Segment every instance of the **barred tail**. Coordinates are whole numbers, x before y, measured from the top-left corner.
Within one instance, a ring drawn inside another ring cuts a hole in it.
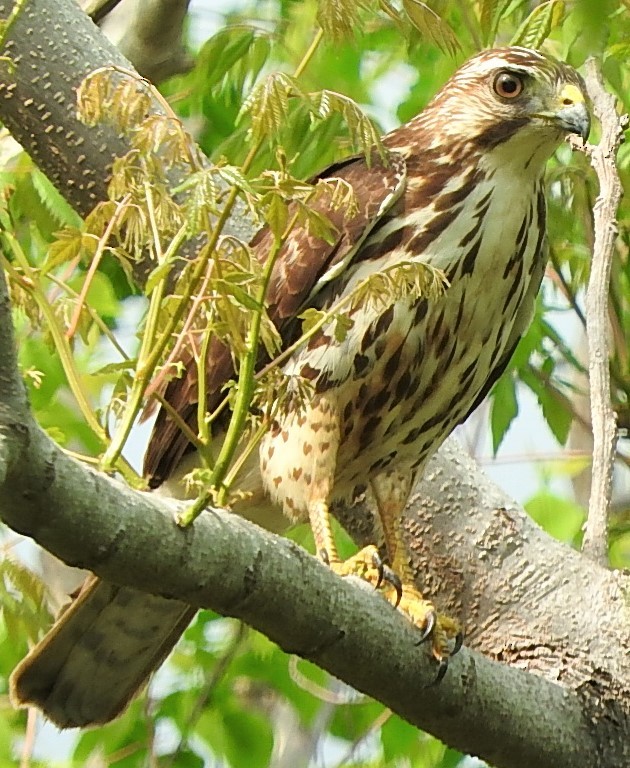
[[[10,681],[10,697],[15,706],[36,706],[54,723],[62,728],[82,727],[105,723],[116,717],[144,685],[150,675],[164,660],[194,616],[195,610],[185,603],[144,593],[134,589],[121,587],[93,578],[43,639],[13,671]]]

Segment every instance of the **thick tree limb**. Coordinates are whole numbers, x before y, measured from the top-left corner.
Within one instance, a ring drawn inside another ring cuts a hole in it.
[[[29,535],[68,562],[90,568],[103,577],[243,618],[288,649],[297,651],[459,749],[478,754],[498,766],[620,766],[630,763],[630,617],[628,577],[612,573],[547,537],[479,472],[475,465],[449,446],[430,466],[426,480],[410,504],[408,526],[416,569],[434,599],[467,622],[468,646],[505,662],[499,665],[467,649],[454,659],[444,684],[426,691],[434,670],[423,649],[414,648],[415,632],[377,597],[337,578],[299,548],[220,511],[205,514],[192,529],[182,532],[172,522],[172,511],[161,501],[131,491],[69,459],[33,424],[16,370],[6,296],[0,293],[0,516],[16,530]],[[103,195],[108,166],[125,144],[104,129],[87,129],[74,121],[74,89],[88,70],[121,60],[68,0],[30,0],[25,14],[12,29],[7,51],[19,65],[15,73],[5,72],[0,88],[0,107],[4,121],[73,204],[84,214]],[[359,536],[369,528],[370,515],[357,508],[346,514],[349,529]],[[52,61],[36,46],[49,39],[51,29],[59,30],[59,42],[50,42]],[[6,16],[8,5],[0,0],[0,15]]]
[[[87,215],[99,201],[107,199],[107,188],[113,160],[129,151],[129,143],[105,123],[89,128],[77,119],[76,90],[87,74],[101,67],[112,65],[133,71],[133,66],[104,36],[72,0],[29,0],[12,25],[0,53],[0,80],[0,116],[2,122],[69,203],[83,216]],[[233,235],[249,237],[249,230],[243,235],[242,223],[249,222],[243,211],[239,211],[230,224],[229,230]],[[0,0],[0,18],[8,18],[14,0]],[[150,110],[156,114],[164,114],[161,107],[155,99]],[[192,242],[181,255],[194,254],[195,248]],[[143,281],[143,267],[138,265],[136,278]],[[174,186],[184,179],[174,174],[172,179]]]
[[[50,3],[43,0],[27,1],[10,31],[1,54],[10,61],[0,61],[0,114],[3,123],[17,141],[21,143],[59,191],[81,215],[87,215],[98,201],[106,199],[106,186],[112,161],[115,156],[124,154],[129,147],[109,126],[102,124],[89,129],[77,119],[75,90],[86,75],[99,66],[110,64],[129,67],[129,62],[106,39],[72,0]],[[14,0],[0,0],[0,18],[8,18]]]
[[[152,81],[158,83],[173,75],[189,70],[192,66],[193,61],[184,44],[184,26],[189,0],[124,0],[103,21],[101,27],[106,35],[133,64],[142,75]]]

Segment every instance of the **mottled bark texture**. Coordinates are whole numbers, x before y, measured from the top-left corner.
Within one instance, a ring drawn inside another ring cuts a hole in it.
[[[4,282],[0,294],[0,515],[10,527],[31,537],[68,563],[92,569],[101,577],[239,617],[290,650],[311,659],[355,687],[384,702],[400,715],[458,748],[506,768],[597,766],[614,768],[630,764],[630,584],[627,575],[609,571],[543,534],[452,442],[438,454],[409,504],[407,527],[420,582],[441,607],[461,617],[467,629],[467,647],[454,659],[443,684],[426,689],[435,670],[422,647],[415,647],[415,633],[380,597],[339,579],[301,549],[221,511],[205,513],[192,528],[182,532],[172,523],[172,510],[164,502],[130,490],[69,459],[33,424],[17,372]],[[3,121],[72,204],[83,214],[104,194],[108,168],[125,143],[105,128],[87,129],[75,120],[73,91],[87,71],[112,62],[129,66],[70,0],[31,0],[11,30],[5,53],[17,64],[13,72],[1,63],[0,110]],[[370,527],[370,514],[359,508],[346,513],[347,526],[360,538]],[[11,4],[0,1],[0,16],[7,17]]]

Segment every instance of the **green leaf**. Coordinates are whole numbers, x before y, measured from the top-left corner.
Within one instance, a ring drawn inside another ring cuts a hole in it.
[[[365,0],[318,0],[317,20],[327,38],[338,43],[345,38],[350,38],[362,29],[360,11],[369,8],[370,3]]]
[[[334,326],[334,333],[335,339],[338,343],[342,343],[346,339],[348,331],[354,326],[354,321],[346,315],[338,314],[334,318],[335,323]]]
[[[554,28],[558,27],[562,20],[565,12],[564,2],[560,0],[549,0],[534,8],[534,9],[521,25],[511,40],[510,45],[518,45],[536,49],[540,47]]]
[[[268,197],[268,204],[264,211],[264,217],[271,231],[276,237],[280,237],[285,233],[288,222],[288,209],[287,202],[281,198],[279,194],[273,194]]]
[[[551,380],[543,381],[527,369],[522,369],[520,373],[521,381],[532,390],[536,396],[541,407],[544,418],[554,436],[561,446],[565,444],[569,434],[573,419],[573,415],[569,408],[564,404],[564,399],[560,393],[556,391],[554,384]]]
[[[294,78],[282,72],[273,72],[260,83],[255,86],[243,103],[238,119],[242,119],[244,115],[249,115],[251,119],[250,133],[253,142],[276,139],[288,119],[289,105],[289,97],[297,97],[307,100],[307,96]]]
[[[461,46],[455,33],[449,24],[425,3],[420,0],[403,0],[403,7],[409,18],[413,24],[423,36],[427,38],[440,48],[443,52],[453,56],[460,50]]]
[[[205,88],[211,88],[222,80],[229,70],[245,57],[256,37],[256,32],[253,28],[227,27],[216,34],[207,41],[200,52],[197,64],[198,73],[202,80]]]
[[[309,308],[299,315],[299,317],[302,321],[302,334],[306,334],[326,316],[326,312],[313,308]]]
[[[109,377],[113,375],[122,373],[134,370],[137,364],[137,359],[128,359],[123,361],[108,363],[95,369],[91,374],[93,376],[104,376]]]
[[[488,45],[493,43],[496,32],[496,28],[502,14],[509,4],[509,0],[480,0],[479,16],[481,29],[484,42]]]
[[[573,501],[562,498],[545,490],[530,499],[524,506],[526,510],[535,521],[548,533],[560,541],[571,542],[575,541],[581,531],[585,518],[585,512],[582,507]]]
[[[610,549],[610,566],[614,569],[626,569],[630,567],[630,532],[618,536],[611,542]]]
[[[35,189],[42,203],[53,217],[60,225],[79,228],[82,224],[82,220],[76,212],[66,201],[43,173],[37,169],[33,169],[31,178]]]
[[[119,304],[109,278],[102,272],[95,272],[91,279],[86,298],[87,304],[96,312],[100,315],[106,317],[116,317],[119,312]],[[69,284],[75,291],[80,292],[85,277],[81,275],[72,279]]]
[[[393,763],[399,760],[410,759],[413,754],[417,752],[421,742],[419,738],[418,730],[393,714],[381,728],[381,740],[384,756],[388,764]]]
[[[507,375],[500,378],[493,388],[492,396],[491,419],[491,429],[493,445],[493,451],[495,456],[501,444],[501,443],[511,424],[518,413],[518,403],[516,395],[516,386],[513,376]]]
[[[383,157],[384,153],[381,141],[380,133],[372,121],[359,106],[355,101],[341,94],[328,90],[323,90],[310,95],[313,110],[312,115],[314,119],[325,120],[336,114],[342,116],[349,130],[353,147],[357,151],[365,154],[369,164],[371,152],[375,147]]]
[[[176,754],[168,754],[158,757],[157,768],[162,765],[170,768],[203,768],[206,763],[203,758],[189,749],[184,748],[178,750]],[[174,763],[172,758],[176,758]]]
[[[168,275],[173,267],[173,262],[169,260],[163,262],[154,268],[149,274],[143,290],[145,296],[150,296],[153,291],[161,280],[165,279]]]
[[[273,740],[270,723],[261,715],[242,709],[225,712],[224,721],[226,741],[226,755],[232,765],[236,767],[245,765],[252,768],[264,768],[268,766],[273,744]]]

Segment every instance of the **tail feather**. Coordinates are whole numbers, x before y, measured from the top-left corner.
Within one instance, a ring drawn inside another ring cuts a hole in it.
[[[15,706],[36,706],[53,722],[61,728],[82,727],[105,723],[120,714],[135,695],[145,684],[149,676],[164,660],[196,613],[189,605],[178,601],[147,594],[131,588],[121,587],[93,578],[86,587],[43,639],[13,671],[10,682],[10,697]]]

